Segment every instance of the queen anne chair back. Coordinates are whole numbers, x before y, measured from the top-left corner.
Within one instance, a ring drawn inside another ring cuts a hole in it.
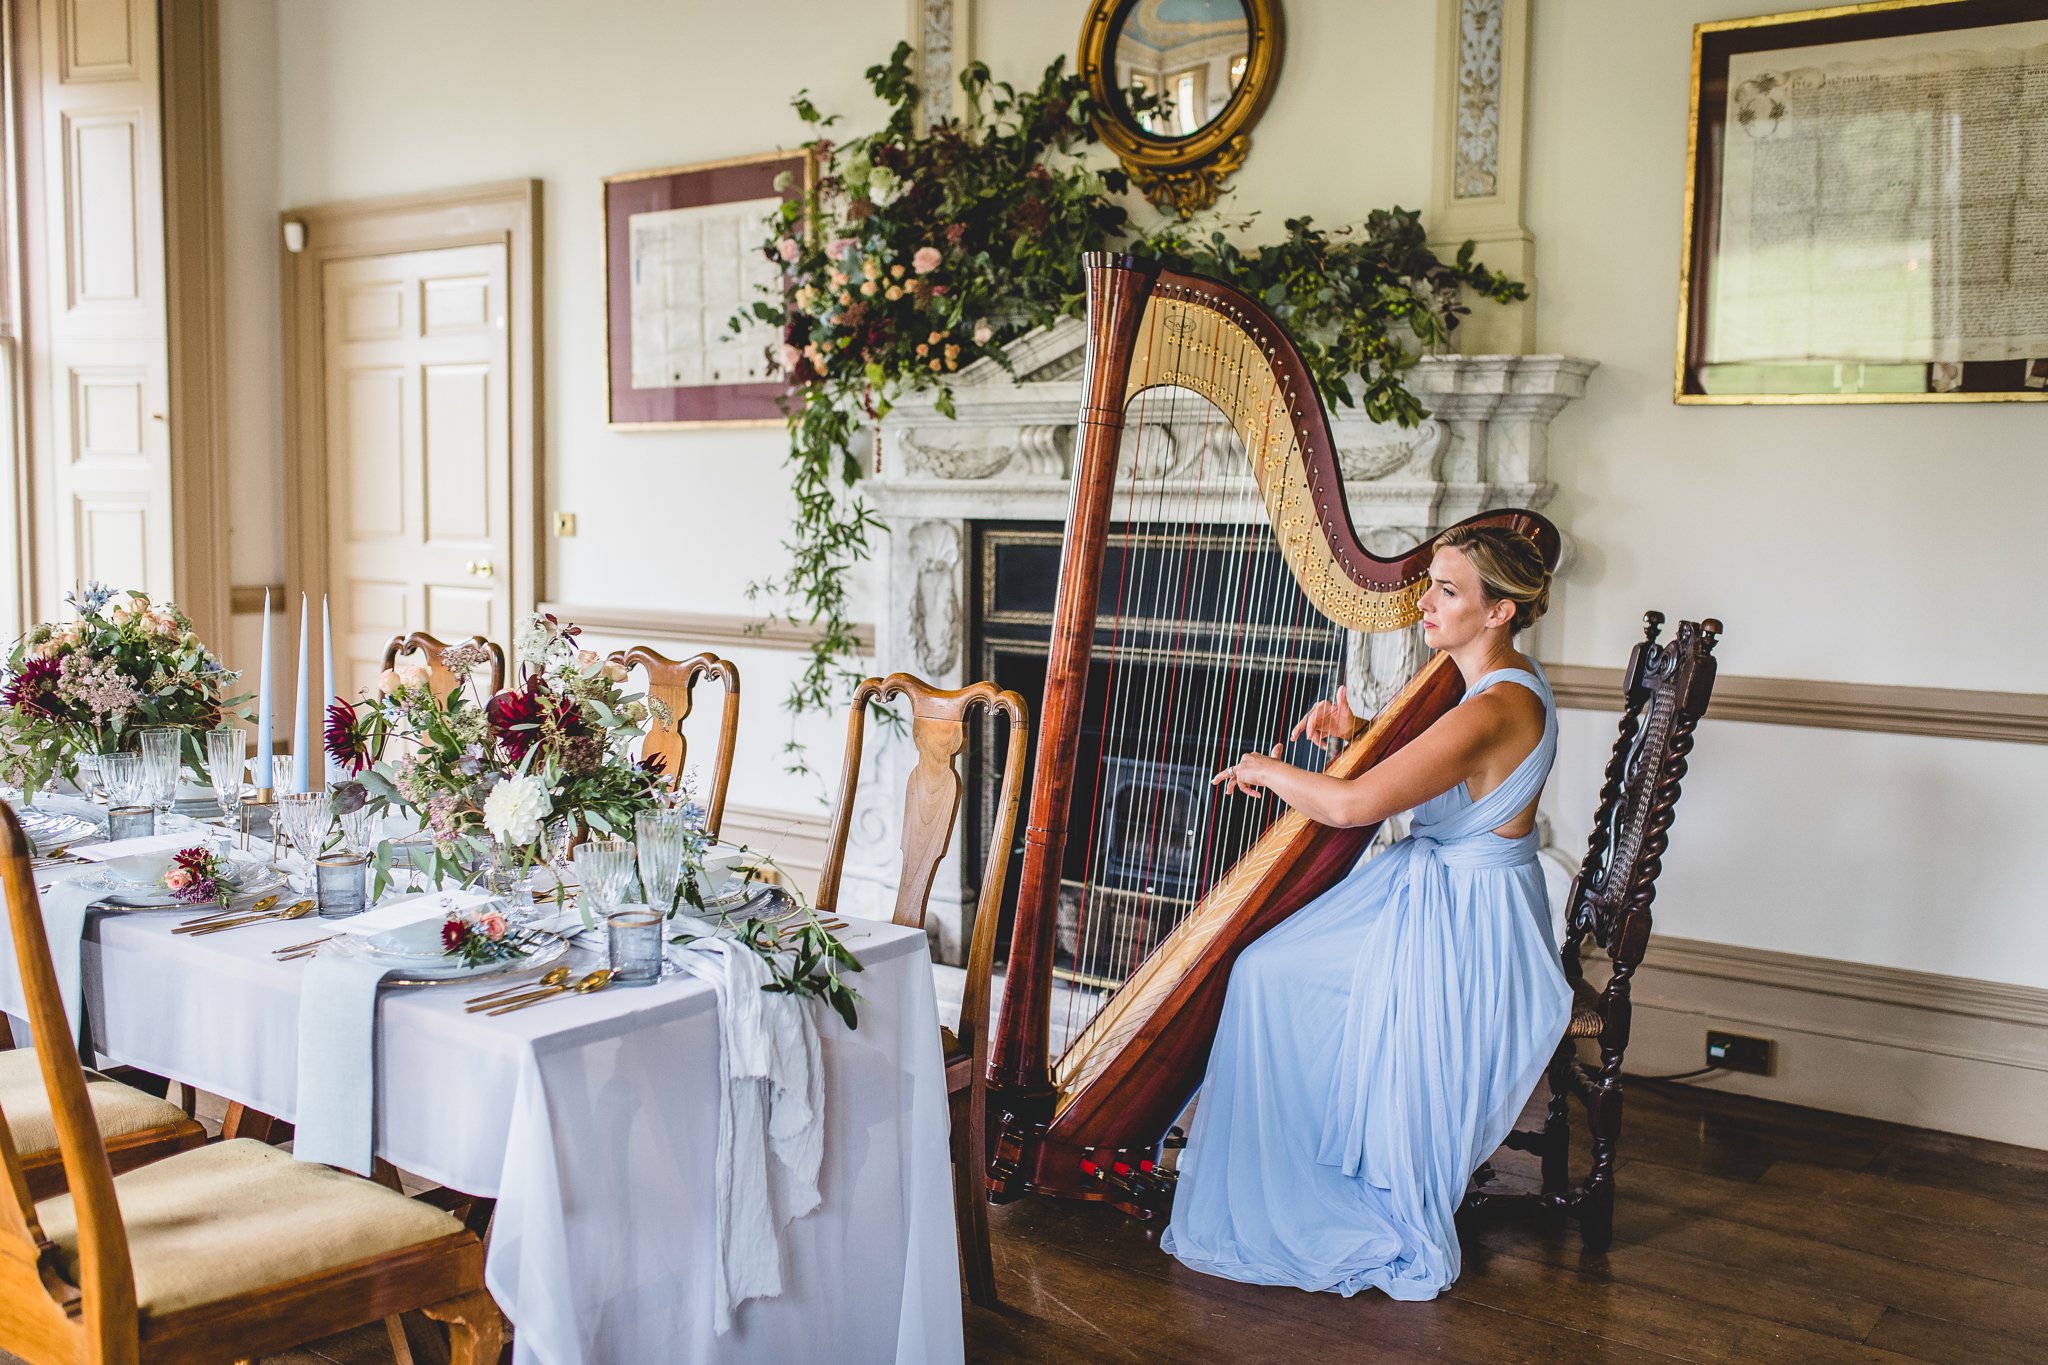
[[[681,726],[693,711],[695,684],[706,675],[719,678],[724,694],[719,741],[706,801],[706,831],[715,839],[719,834],[735,749],[740,703],[740,676],[737,664],[706,651],[677,662],[647,646],[639,645],[610,654],[609,660],[627,668],[642,667],[648,676],[647,695],[651,709],[665,714],[651,717],[642,746],[642,756],[659,755],[666,773],[680,782],[686,761],[687,741]]]
[[[842,776],[817,897],[820,912],[837,907],[862,755],[869,702],[910,701],[910,735],[918,758],[907,780],[902,819],[902,859],[893,919],[898,925],[924,927],[931,888],[949,845],[964,787],[956,760],[968,741],[968,719],[978,709],[1007,718],[1007,738],[988,854],[982,873],[957,1033],[943,1036],[952,1109],[956,1216],[969,1295],[976,1304],[992,1305],[998,1300],[988,1240],[986,1178],[988,1024],[994,952],[1029,739],[1026,704],[1019,694],[984,681],[956,690],[938,689],[909,674],[863,680],[853,696]]]
[[[442,657],[449,647],[433,635],[418,630],[406,635],[395,636],[387,643],[382,665],[385,670],[394,669],[403,655],[421,654],[429,671],[431,689],[439,696],[446,697],[462,686],[465,678],[445,665]],[[483,647],[488,651],[491,661],[488,668],[486,696],[493,695],[504,688],[506,680],[506,659],[502,648],[479,634],[461,643]]]

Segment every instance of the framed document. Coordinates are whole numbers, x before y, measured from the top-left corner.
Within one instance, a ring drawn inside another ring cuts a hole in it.
[[[1694,33],[1687,197],[1688,244],[1681,279],[1674,399],[1682,404],[2026,400],[2048,398],[2048,7],[2036,0],[1882,0],[1827,9],[1703,24]]]
[[[788,383],[773,373],[766,354],[781,338],[773,325],[752,320],[737,334],[728,321],[779,279],[779,266],[761,250],[769,216],[779,202],[805,193],[812,160],[800,150],[610,176],[603,183],[607,424],[614,429],[781,424]]]

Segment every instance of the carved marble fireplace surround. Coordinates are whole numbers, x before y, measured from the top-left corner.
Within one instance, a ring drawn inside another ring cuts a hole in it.
[[[890,532],[881,548],[883,613],[877,627],[875,672],[909,671],[943,687],[966,683],[972,633],[967,562],[973,523],[1065,521],[1085,337],[1081,322],[1070,320],[1022,339],[1008,350],[1015,376],[986,360],[961,371],[956,380],[957,420],[912,401],[893,409],[880,428],[876,470],[863,492]],[[1403,548],[1466,516],[1498,506],[1545,507],[1555,490],[1547,477],[1547,427],[1567,401],[1582,394],[1594,362],[1561,356],[1447,356],[1422,360],[1406,381],[1432,414],[1412,430],[1374,424],[1350,408],[1332,415],[1353,520],[1366,544],[1380,554]],[[872,731],[861,789],[878,797],[860,805],[850,843],[844,891],[847,908],[885,915],[894,898],[901,810],[881,793],[900,793],[910,757],[907,740]],[[1214,481],[1200,500],[1189,474],[1201,466],[1203,426],[1153,424],[1125,437],[1137,443],[1140,481],[1163,493],[1169,513],[1179,484],[1189,495],[1182,517],[1199,508],[1205,520],[1243,502],[1218,496]],[[1369,712],[1391,695],[1422,661],[1419,632],[1352,638],[1348,673],[1353,704]],[[930,920],[944,961],[961,961],[979,873],[962,866],[963,830],[958,829],[932,892]]]

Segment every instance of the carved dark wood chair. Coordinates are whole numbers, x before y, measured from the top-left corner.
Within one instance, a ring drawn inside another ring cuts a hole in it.
[[[402,656],[416,653],[422,656],[430,673],[430,684],[437,695],[445,697],[461,686],[465,679],[445,666],[441,657],[450,646],[422,630],[407,635],[395,636],[387,643],[382,665],[386,670],[395,668]],[[486,695],[494,694],[504,687],[506,679],[506,658],[502,648],[479,634],[460,643],[485,646],[490,655]]]
[[[252,1360],[414,1308],[450,1325],[453,1365],[491,1365],[500,1350],[503,1321],[483,1284],[483,1244],[454,1218],[356,1176],[306,1162],[255,1141],[226,1141],[179,1153],[115,1177],[61,1003],[24,836],[11,810],[0,811],[0,875],[42,1080],[69,1193],[37,1202],[12,1142],[0,1137],[0,1350],[42,1365],[129,1365],[142,1361]]]
[[[707,652],[677,662],[645,645],[611,653],[609,660],[629,668],[644,668],[648,677],[647,694],[650,703],[658,703],[668,713],[666,719],[651,719],[641,752],[661,755],[666,773],[679,780],[684,771],[688,743],[680,727],[693,710],[694,688],[700,677],[717,676],[725,693],[716,759],[706,796],[707,830],[715,839],[719,833],[734,756],[740,704],[740,673],[735,663]]]
[[[1663,614],[1647,612],[1645,638],[1633,651],[1624,679],[1624,704],[1619,734],[1605,777],[1586,857],[1568,895],[1561,963],[1574,994],[1571,1020],[1548,1069],[1550,1098],[1542,1128],[1510,1133],[1505,1146],[1541,1156],[1541,1192],[1491,1191],[1492,1169],[1483,1166],[1466,1201],[1467,1210],[1531,1204],[1576,1218],[1586,1247],[1604,1251],[1612,1239],[1615,1161],[1623,1108],[1622,1066],[1631,1024],[1630,981],[1642,961],[1651,931],[1651,904],[1697,723],[1707,708],[1717,671],[1712,653],[1722,628],[1720,621],[1682,622],[1669,644],[1658,643]],[[1569,1100],[1575,1096],[1584,1104],[1593,1147],[1589,1174],[1574,1184],[1569,1169]],[[1612,974],[1598,992],[1584,978],[1580,955],[1588,940],[1608,954]],[[1576,1047],[1582,1038],[1598,1042],[1598,1065],[1579,1062]]]
[[[1019,800],[1028,736],[1026,705],[1020,694],[981,681],[958,690],[939,690],[909,674],[862,681],[853,698],[843,771],[816,902],[820,912],[836,907],[858,780],[868,703],[908,697],[917,762],[907,781],[902,826],[902,861],[893,921],[922,929],[935,876],[950,842],[963,787],[956,760],[967,744],[969,716],[979,707],[1008,718],[1008,735],[989,851],[980,886],[957,1032],[942,1030],[950,1108],[956,1221],[969,1298],[990,1307],[998,1302],[987,1223],[987,1076],[991,979],[997,930]]]

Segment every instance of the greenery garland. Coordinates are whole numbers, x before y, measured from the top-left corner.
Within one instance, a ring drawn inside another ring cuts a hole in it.
[[[1473,262],[1470,241],[1446,264],[1429,251],[1418,214],[1397,208],[1372,212],[1361,229],[1320,230],[1306,217],[1287,220],[1284,240],[1251,249],[1237,247],[1221,222],[1200,239],[1179,223],[1150,234],[1136,228],[1118,198],[1128,189],[1123,172],[1089,165],[1096,111],[1084,81],[1055,59],[1034,89],[1020,91],[975,62],[961,75],[967,113],[918,132],[910,46],[902,44],[866,77],[891,114],[881,130],[837,143],[824,134],[836,122],[801,92],[792,105],[816,134],[804,144],[818,170],[814,183],[773,215],[764,249],[784,270],[778,292],[732,320],[736,332],[756,319],[781,331],[771,358],[793,384],[789,429],[796,510],[786,572],[749,588],[789,603],[780,618],[818,629],[807,662],[786,700],[793,713],[831,709],[856,673],[846,665],[859,647],[847,615],[847,577],[870,553],[870,532],[882,526],[857,490],[865,466],[861,434],[909,394],[929,393],[938,412],[955,415],[948,376],[979,358],[1010,368],[1003,348],[1029,331],[1084,312],[1083,252],[1130,251],[1227,282],[1261,301],[1293,336],[1327,403],[1362,407],[1373,420],[1413,426],[1426,412],[1401,379],[1425,350],[1444,347],[1465,312],[1461,288],[1500,302],[1526,298],[1524,287]]]

